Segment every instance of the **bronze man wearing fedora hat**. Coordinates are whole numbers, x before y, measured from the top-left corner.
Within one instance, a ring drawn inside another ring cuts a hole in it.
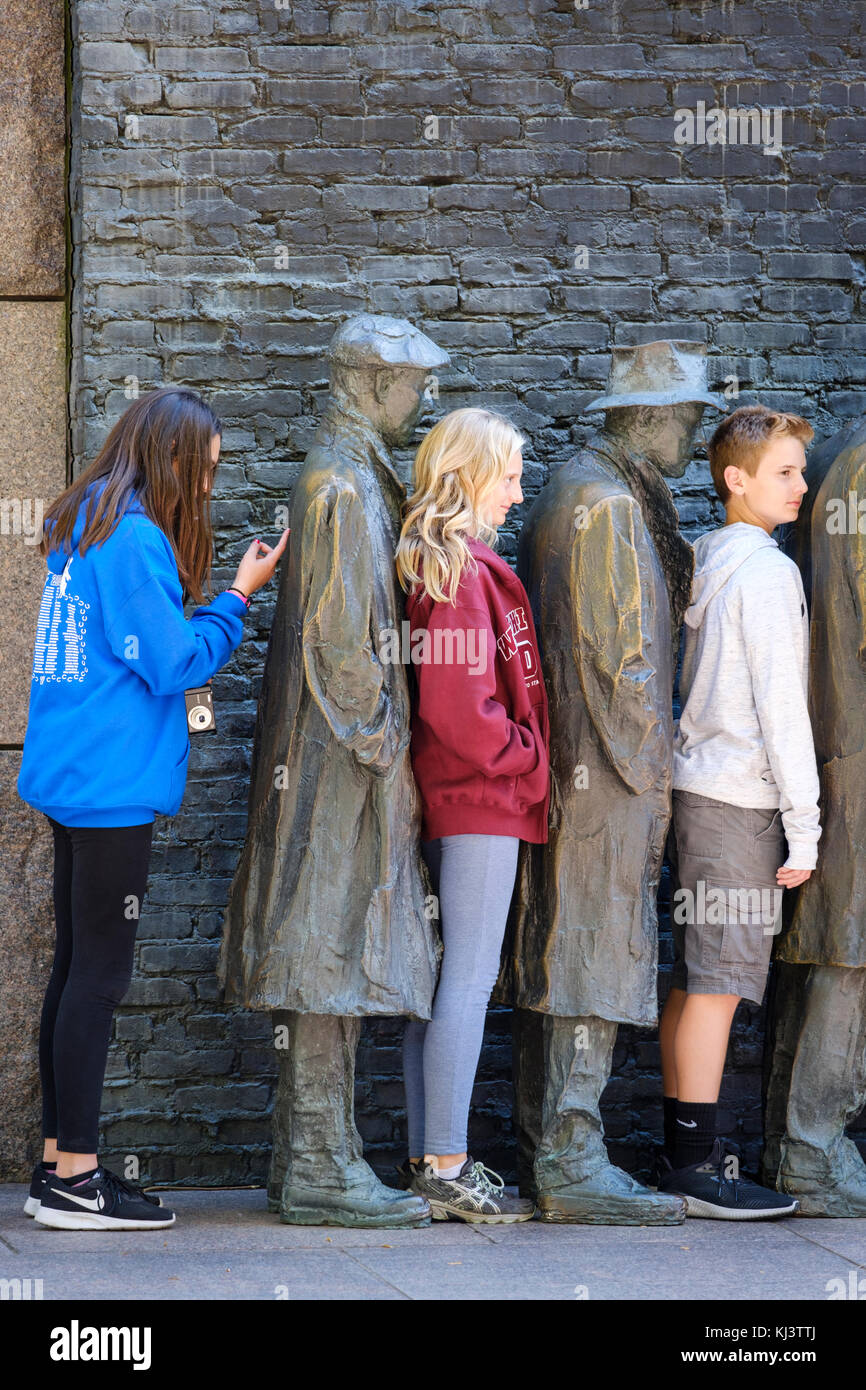
[[[587,408],[606,411],[604,427],[547,483],[531,509],[521,537],[517,568],[532,601],[550,702],[551,736],[551,833],[547,845],[527,847],[521,870],[521,902],[506,970],[514,1003],[516,1119],[525,1190],[535,1193],[542,1220],[620,1224],[676,1224],[685,1217],[681,1198],[652,1192],[608,1161],[598,1103],[609,1076],[618,1023],[652,1026],[657,1018],[657,890],[670,814],[673,735],[671,707],[676,645],[692,582],[692,551],[679,533],[677,513],[662,475],[678,478],[685,470],[705,405],[720,406],[707,389],[704,347],[695,343],[664,340],[613,351],[607,392]]]

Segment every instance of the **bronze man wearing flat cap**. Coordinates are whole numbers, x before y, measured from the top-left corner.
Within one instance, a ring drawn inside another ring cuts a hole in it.
[[[324,415],[292,495],[290,555],[282,573],[257,712],[246,841],[231,889],[220,966],[227,999],[275,1013],[283,1032],[268,1193],[270,1206],[288,1223],[381,1226],[427,1224],[430,1209],[424,1199],[383,1186],[366,1163],[352,1112],[355,1056],[363,1016],[404,1015],[429,1019],[436,975],[438,944],[425,905],[426,886],[417,849],[421,815],[409,757],[409,696],[404,666],[379,657],[382,634],[399,628],[404,613],[393,560],[405,493],[387,449],[408,444],[429,393],[430,374],[448,364],[448,355],[405,320],[363,314],[342,325],[329,346],[331,388]]]

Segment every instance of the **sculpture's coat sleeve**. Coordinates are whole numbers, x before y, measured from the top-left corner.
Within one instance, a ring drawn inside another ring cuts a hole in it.
[[[851,578],[851,590],[853,597],[857,629],[857,652],[860,663],[866,666],[866,536],[860,531],[859,526],[850,537],[849,546],[849,559]]]
[[[637,502],[618,496],[602,500],[593,507],[583,528],[576,531],[572,552],[572,580],[574,657],[587,710],[612,766],[632,793],[641,794],[654,785],[666,760],[665,733],[658,712],[657,672],[650,655],[651,614],[646,611],[649,599],[646,577],[641,572],[637,526],[642,526]]]
[[[310,560],[310,580],[302,636],[304,665],[308,685],[334,736],[354,753],[360,763],[379,773],[386,773],[409,738],[407,713],[395,710],[383,667],[376,654],[371,632],[371,607],[374,583],[371,539],[361,499],[351,487],[340,486],[335,494],[333,485],[316,496],[305,514],[302,545]]]

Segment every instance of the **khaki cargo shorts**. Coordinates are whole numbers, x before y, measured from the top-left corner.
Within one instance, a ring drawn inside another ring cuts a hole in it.
[[[782,888],[776,883],[776,873],[788,854],[779,810],[742,808],[691,792],[674,790],[672,830],[668,848],[672,869],[671,915],[675,954],[671,985],[690,993],[735,994],[760,1005],[764,993],[773,943],[782,926]]]

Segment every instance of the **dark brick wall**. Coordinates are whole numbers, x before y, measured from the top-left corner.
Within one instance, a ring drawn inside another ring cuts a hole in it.
[[[409,316],[452,353],[454,367],[441,382],[442,407],[485,402],[506,410],[527,433],[528,497],[588,433],[582,410],[606,379],[609,347],[669,335],[705,342],[714,385],[736,377],[742,395],[805,413],[821,438],[864,409],[862,139],[866,125],[859,6],[786,3],[600,5],[511,0],[483,3],[211,3],[201,8],[171,0],[72,0],[74,51],[73,189],[74,291],[72,417],[76,467],[91,456],[130,392],[170,380],[204,389],[227,421],[217,491],[217,584],[226,583],[249,536],[274,533],[315,424],[326,382],[321,350],[342,317],[365,308]],[[106,1093],[105,1147],[112,1154],[136,1153],[151,1176],[180,1181],[257,1181],[265,1173],[273,1066],[268,1017],[223,1008],[214,975],[221,914],[243,833],[254,701],[268,632],[267,598],[257,603],[245,643],[215,684],[220,734],[195,748],[182,813],[159,828],[133,990],[118,1019]],[[604,1107],[615,1158],[640,1171],[661,1128],[655,1034],[623,1030]],[[359,1124],[382,1171],[403,1148],[398,1022],[367,1027],[359,1059]],[[508,1013],[491,1014],[470,1135],[477,1154],[511,1171]],[[674,111],[699,103],[782,107],[782,150],[676,144]],[[753,1159],[759,1125],[760,1012],[743,1005],[723,1097]],[[698,459],[676,491],[684,528],[693,537],[715,522],[706,462]]]

